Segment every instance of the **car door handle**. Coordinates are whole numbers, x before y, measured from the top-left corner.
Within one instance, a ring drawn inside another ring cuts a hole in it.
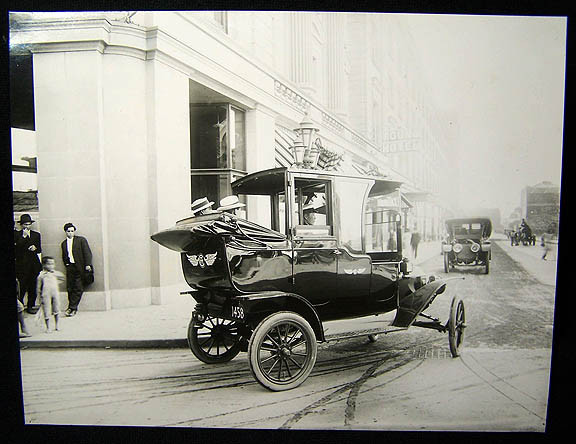
[[[337,249],[336,249],[332,251],[332,254],[337,255],[341,255],[343,254],[341,250]]]

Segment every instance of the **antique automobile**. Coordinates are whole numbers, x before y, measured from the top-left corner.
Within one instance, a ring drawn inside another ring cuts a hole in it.
[[[492,225],[490,219],[486,218],[477,217],[475,218],[466,218],[450,219],[445,221],[447,235],[442,245],[444,260],[444,271],[447,273],[457,265],[464,265],[483,266],[485,274],[489,274],[491,255],[491,244],[489,239],[492,231]]]
[[[411,265],[402,255],[400,182],[373,177],[360,177],[332,172],[281,167],[250,174],[232,183],[232,192],[265,208],[264,217],[268,222],[255,223],[231,213],[217,211],[178,221],[175,226],[152,235],[154,241],[180,253],[184,277],[191,289],[182,293],[191,295],[197,301],[188,330],[188,343],[193,354],[204,363],[230,362],[240,351],[247,352],[251,373],[261,385],[273,391],[292,389],[306,380],[316,361],[318,343],[362,335],[374,341],[377,335],[417,326],[448,334],[450,351],[454,357],[459,356],[465,328],[465,309],[462,299],[453,297],[448,320],[444,323],[423,312],[446,287],[446,281],[429,276],[412,276]],[[372,329],[331,332],[326,327],[334,320],[372,318]],[[388,320],[379,321],[379,315],[389,313]]]

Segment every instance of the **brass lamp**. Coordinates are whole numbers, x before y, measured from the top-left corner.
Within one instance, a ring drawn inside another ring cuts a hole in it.
[[[318,160],[320,153],[319,148],[315,145],[319,142],[319,138],[315,138],[315,136],[320,130],[314,126],[307,113],[300,124],[299,127],[294,130],[298,136],[294,145],[294,152],[297,166],[303,166],[307,168],[314,168]],[[301,158],[299,150],[303,150]]]

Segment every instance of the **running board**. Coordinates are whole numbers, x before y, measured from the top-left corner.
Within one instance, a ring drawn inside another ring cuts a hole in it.
[[[337,333],[328,335],[325,335],[325,339],[324,342],[331,342],[339,340],[349,339],[364,336],[380,334],[387,334],[392,332],[401,331],[407,330],[407,328],[389,328],[385,329],[379,328],[375,328],[373,329],[369,329],[350,332]]]

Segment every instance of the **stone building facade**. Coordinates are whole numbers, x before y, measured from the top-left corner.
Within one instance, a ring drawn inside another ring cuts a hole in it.
[[[205,195],[215,202],[230,192],[230,182],[246,173],[289,163],[293,131],[306,115],[319,128],[324,148],[341,158],[340,169],[360,174],[375,173],[404,182],[404,190],[413,203],[408,226],[418,228],[426,237],[435,238],[441,234],[441,220],[455,204],[447,199],[450,184],[439,171],[454,168],[454,158],[441,131],[406,30],[389,15],[354,13],[219,11],[144,12],[11,13],[10,52],[30,61],[33,83],[33,126],[14,129],[32,135],[37,164],[38,224],[43,236],[43,250],[57,257],[64,222],[73,221],[81,234],[89,238],[94,254],[96,281],[83,300],[84,308],[96,310],[161,303],[184,288],[178,256],[150,241],[149,235],[190,214],[190,201]],[[249,198],[247,208],[248,218],[266,223],[269,212],[265,202]]]
[[[532,186],[526,187],[522,190],[521,197],[521,203],[522,215],[535,233],[541,234],[549,230],[554,234],[558,234],[560,206],[560,187],[547,181]]]

